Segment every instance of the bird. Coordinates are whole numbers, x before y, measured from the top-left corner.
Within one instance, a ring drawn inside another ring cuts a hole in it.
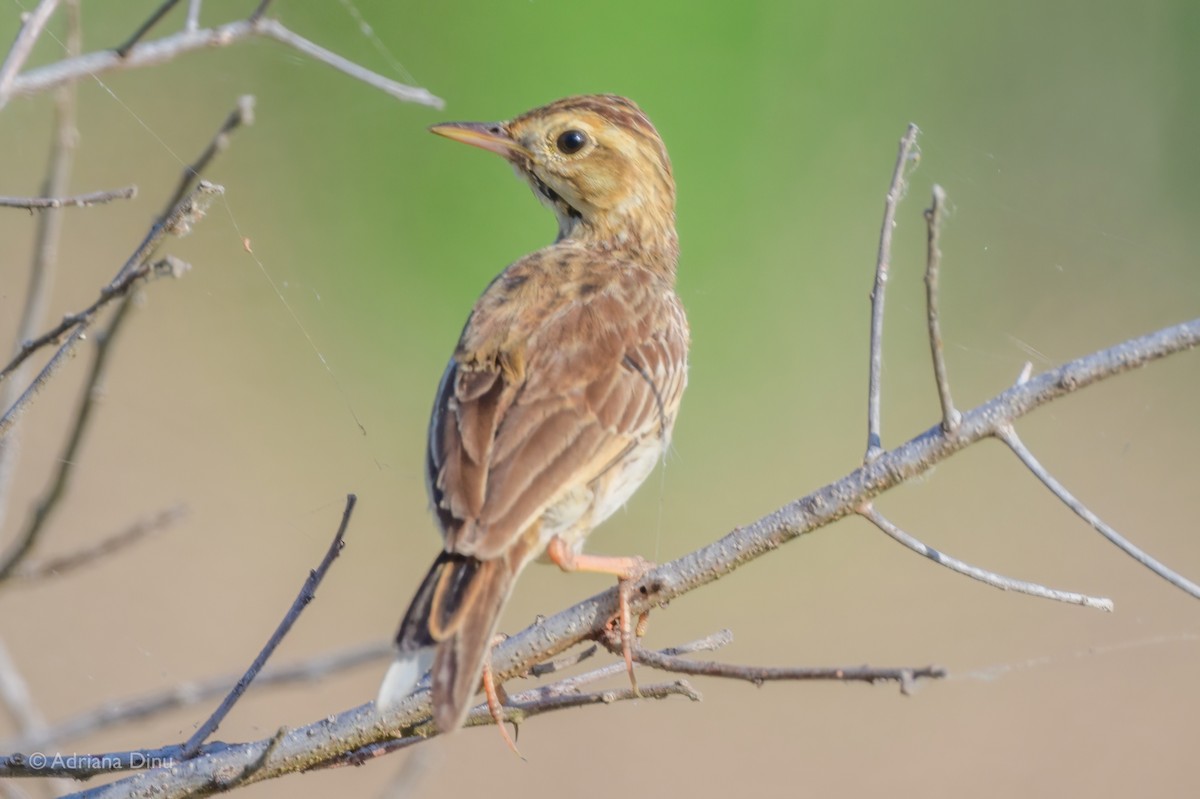
[[[383,712],[400,704],[429,670],[434,723],[443,734],[459,728],[482,682],[489,689],[487,664],[502,612],[523,569],[534,560],[548,560],[566,571],[594,571],[617,575],[621,587],[621,633],[626,663],[632,679],[627,589],[651,564],[639,557],[610,557],[583,553],[584,540],[593,529],[626,503],[666,454],[687,378],[689,325],[675,286],[679,255],[672,165],[658,130],[634,101],[610,93],[569,96],[502,122],[452,122],[431,126],[432,133],[495,153],[507,161],[557,219],[556,241],[511,263],[492,280],[472,308],[437,390],[429,427],[425,465],[427,490],[444,544],[414,596],[396,635],[396,655],[382,683],[375,706]],[[486,691],[493,714],[500,721],[494,689]]]

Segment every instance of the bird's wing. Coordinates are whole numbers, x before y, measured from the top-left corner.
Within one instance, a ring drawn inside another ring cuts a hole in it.
[[[668,436],[686,375],[687,328],[682,311],[672,294],[666,301],[631,303],[625,292],[599,291],[580,301],[559,304],[528,337],[515,337],[521,346],[499,346],[486,357],[461,352],[449,366],[440,387],[431,424],[427,468],[430,493],[450,551],[485,559],[500,555],[563,493],[588,483],[626,455],[634,443],[648,436]]]

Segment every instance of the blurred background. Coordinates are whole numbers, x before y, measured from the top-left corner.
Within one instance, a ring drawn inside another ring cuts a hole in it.
[[[906,123],[921,125],[921,161],[898,217],[885,346],[883,441],[894,447],[939,419],[924,329],[924,220],[933,182],[949,192],[941,299],[949,368],[958,405],[970,408],[1010,385],[1026,360],[1037,370],[1198,314],[1200,7],[1191,2],[923,3],[384,2],[278,3],[268,13],[325,47],[446,99],[445,111],[400,102],[275,43],[260,40],[80,83],[76,193],[137,183],[137,200],[68,212],[48,319],[85,307],[138,243],[178,178],[243,93],[257,96],[257,117],[207,174],[227,189],[192,234],[165,247],[195,267],[182,281],[150,284],[118,343],[93,429],[76,463],[73,486],[34,558],[73,551],[177,501],[189,508],[183,522],[133,549],[63,579],[7,588],[0,598],[0,635],[49,721],[188,681],[242,670],[265,641],[332,537],[347,491],[360,496],[344,553],[273,661],[280,664],[389,636],[439,543],[424,497],[422,464],[426,419],[437,380],[473,300],[502,266],[553,239],[555,223],[499,159],[428,135],[435,121],[503,119],[567,94],[603,91],[632,96],[655,121],[674,158],[682,255],[678,284],[694,330],[690,384],[667,465],[589,543],[590,551],[671,560],[854,469],[865,447],[868,296],[886,185]],[[892,686],[695,682],[705,702],[647,701],[551,714],[522,727],[523,763],[488,729],[441,740],[421,788],[427,795],[610,797],[615,785],[680,795],[1009,796],[1177,794],[1194,787],[1200,605],[1109,546],[1048,494],[998,443],[983,442],[878,501],[885,514],[932,546],[1005,574],[1114,598],[1114,615],[1002,593],[935,567],[856,518],[817,532],[652,615],[647,644],[666,647],[731,627],[736,641],[717,658],[761,665],[946,665],[952,676],[903,698]],[[1185,575],[1199,576],[1195,354],[1182,354],[1041,409],[1017,427],[1046,465],[1103,518]],[[265,737],[373,699],[383,662],[299,688],[251,692],[215,736],[227,742]],[[11,541],[53,470],[88,358],[79,356],[47,389],[22,424],[21,459],[2,536]],[[53,125],[51,96],[17,97],[0,115],[0,194],[37,194]],[[26,284],[35,220],[29,213],[0,213],[0,342],[11,347]],[[610,585],[606,577],[528,570],[502,624],[510,632]],[[283,779],[244,790],[245,796],[377,795],[409,757],[401,753],[363,767]],[[77,753],[160,745],[186,739],[216,701],[58,745]],[[158,5],[154,0],[83,4],[85,51],[117,45]],[[203,25],[246,16],[257,3],[207,0]],[[9,42],[33,0],[1,0],[0,41]],[[63,47],[46,36],[30,64],[61,59]],[[151,37],[183,26],[183,3]]]

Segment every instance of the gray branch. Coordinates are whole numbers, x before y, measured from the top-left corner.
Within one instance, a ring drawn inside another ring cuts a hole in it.
[[[1015,420],[1048,403],[1099,382],[1200,344],[1200,317],[1087,355],[1029,379],[963,414],[955,434],[947,434],[940,423],[836,481],[692,553],[651,570],[633,587],[630,610],[638,614],[683,596],[792,541],[851,514],[869,500],[925,472],[971,444],[998,434]],[[431,699],[423,689],[382,717],[370,703],[260,741],[208,747],[198,757],[183,763],[173,763],[74,795],[78,797],[138,797],[172,799],[218,789],[225,774],[241,774],[272,748],[271,754],[244,782],[255,782],[321,766],[337,759],[341,755],[410,736],[418,729],[426,733]],[[615,587],[541,621],[498,645],[491,660],[499,680],[513,679],[583,641],[602,637],[618,603]],[[0,757],[0,777],[30,774],[23,756]]]
[[[440,108],[444,106],[443,100],[425,89],[400,83],[367,69],[300,36],[272,18],[239,20],[215,27],[195,30],[186,29],[159,39],[135,43],[123,56],[115,50],[104,50],[66,59],[25,72],[11,81],[10,94],[27,95],[45,91],[67,82],[90,76],[98,76],[112,71],[136,69],[168,62],[188,52],[218,48],[260,37],[272,39],[296,50],[349,76],[382,91],[399,100]]]

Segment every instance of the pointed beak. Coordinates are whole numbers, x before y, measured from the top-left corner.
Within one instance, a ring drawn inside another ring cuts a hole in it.
[[[520,157],[528,158],[530,152],[510,137],[504,124],[494,123],[449,122],[431,126],[429,131],[444,137],[490,151],[509,159]]]

